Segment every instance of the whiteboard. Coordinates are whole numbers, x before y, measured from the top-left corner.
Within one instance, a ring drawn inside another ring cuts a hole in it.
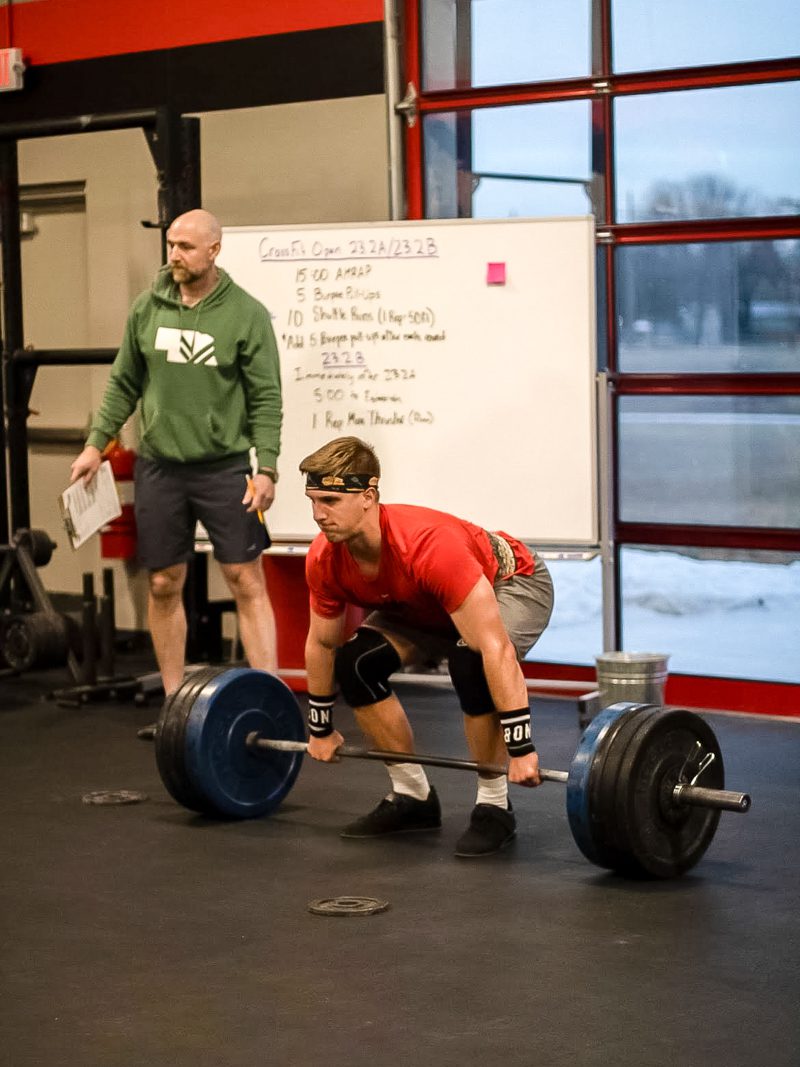
[[[322,444],[341,435],[356,435],[374,446],[382,463],[381,501],[422,505],[445,510],[490,529],[501,529],[532,544],[593,545],[598,543],[595,370],[594,239],[592,217],[535,220],[402,222],[316,227],[225,227],[218,263],[270,310],[281,357],[284,415],[279,486],[267,521],[274,541],[305,542],[317,534],[297,464]]]

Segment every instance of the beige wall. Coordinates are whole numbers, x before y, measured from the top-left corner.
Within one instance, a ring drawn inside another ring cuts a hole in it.
[[[384,96],[358,98],[209,113],[201,117],[201,145],[204,206],[219,216],[224,225],[272,224],[282,225],[385,220],[389,218],[387,139]]]
[[[86,181],[86,215],[49,216],[38,219],[40,233],[23,247],[23,276],[26,342],[42,347],[117,347],[131,300],[148,285],[160,261],[159,232],[141,227],[141,221],[157,218],[155,169],[143,134],[139,129],[22,141],[19,146],[21,183]],[[380,221],[389,218],[387,141],[384,97],[377,96],[201,114],[201,171],[204,205],[228,225]],[[67,545],[54,502],[66,482],[75,447],[35,446],[30,449],[31,525],[46,530],[59,546],[51,563],[40,572],[46,588],[55,592],[79,592],[83,571],[100,572],[108,563],[100,558],[97,538],[75,554]],[[101,399],[109,368],[90,368],[52,368],[39,373],[30,406],[41,413],[31,416],[30,426],[84,428]],[[133,567],[115,563],[118,626],[146,630],[144,577]],[[212,574],[212,589],[222,594],[218,577]],[[135,434],[128,428],[128,442],[135,443]]]

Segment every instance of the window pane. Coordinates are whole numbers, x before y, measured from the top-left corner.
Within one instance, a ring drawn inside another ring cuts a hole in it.
[[[618,368],[626,372],[795,372],[800,370],[800,240],[778,241],[716,242],[681,245],[620,246],[616,253],[617,316],[619,337]]]
[[[617,177],[616,217],[621,222],[714,218],[800,213],[800,82],[782,83],[673,92],[618,98],[614,104]]]
[[[545,632],[525,659],[532,661],[587,665],[594,667],[595,657],[603,649],[602,617],[601,560],[599,556],[591,560],[545,560],[554,583],[555,599],[553,614]]]
[[[651,0],[612,0],[612,34],[615,71],[620,72],[762,60],[797,55],[800,51],[800,6],[793,0],[672,0],[667,4],[655,3]]]
[[[423,45],[423,89],[427,91],[519,83],[585,76],[590,73],[590,0],[423,0],[421,11],[421,34]]]
[[[581,184],[571,184],[542,181],[536,182],[491,179],[483,177],[475,191],[473,201],[473,216],[477,218],[563,216],[587,215],[592,212],[585,186]]]
[[[800,558],[794,555],[753,551],[736,553],[709,549],[647,549],[630,547],[621,550],[622,607],[624,648],[631,650],[645,650],[669,654],[669,672],[798,683],[800,676],[797,636],[800,631]]]
[[[427,218],[452,218],[460,214],[464,217],[512,217],[564,215],[583,215],[591,213],[590,106],[586,100],[477,110],[457,117],[452,113],[429,115],[424,120],[426,211]]]
[[[623,521],[687,523],[760,527],[800,527],[800,397],[621,396],[619,400],[619,485],[620,517]]]
[[[717,549],[626,547],[621,550],[621,582],[624,649],[668,654],[670,672],[800,683],[800,658],[797,654],[797,635],[800,630],[800,556],[762,551],[736,552]],[[556,592],[555,609],[550,623],[527,659],[535,661],[595,665],[595,658],[602,650],[601,561],[597,558],[589,562],[548,561]]]

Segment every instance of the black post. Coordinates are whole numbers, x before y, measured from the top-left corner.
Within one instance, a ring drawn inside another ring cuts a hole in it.
[[[2,242],[3,302],[4,337],[3,358],[8,425],[8,459],[9,483],[7,494],[10,499],[11,522],[9,531],[6,507],[3,516],[6,526],[3,542],[8,542],[9,532],[30,526],[26,423],[30,390],[26,391],[24,376],[36,373],[28,369],[20,374],[10,358],[14,352],[24,347],[20,226],[19,221],[19,188],[17,146],[16,140],[0,140],[0,238]]]
[[[114,573],[111,568],[103,568],[103,593],[100,598],[99,621],[100,662],[99,667],[100,678],[113,678],[115,666],[115,614]]]
[[[98,642],[97,627],[97,608],[94,591],[94,580],[92,572],[85,572],[83,576],[83,593],[81,619],[82,623],[82,635],[83,657],[81,679],[82,685],[93,686],[97,681],[97,646]]]
[[[211,603],[208,596],[208,556],[202,552],[196,552],[189,564],[183,591],[183,600],[187,618],[187,636],[186,655],[189,662],[199,660],[218,663],[222,658],[223,649],[222,634],[222,612],[224,608],[233,608],[234,601],[222,601]]]
[[[177,215],[201,206],[200,164],[199,151],[199,119],[184,117],[169,109],[158,109],[155,128],[160,147],[158,152],[159,204],[159,220],[166,227]]]
[[[196,118],[187,118],[168,108],[160,108],[156,113],[155,126],[144,131],[156,168],[158,187],[158,224],[161,231],[162,262],[167,260],[166,231],[173,219],[184,212],[201,206],[200,157],[200,120]]]

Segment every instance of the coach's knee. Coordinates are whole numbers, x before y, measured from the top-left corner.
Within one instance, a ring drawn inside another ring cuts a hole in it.
[[[180,565],[150,572],[148,577],[150,597],[160,602],[172,600],[181,596],[185,577],[185,566]]]
[[[378,631],[367,628],[358,628],[352,638],[337,650],[335,660],[335,673],[342,697],[350,707],[361,707],[371,705],[387,698],[393,692],[388,678],[401,666],[400,657],[390,642]]]
[[[266,597],[266,586],[261,561],[258,559],[244,563],[232,564],[222,564],[221,569],[229,589],[236,602],[260,600]]]

